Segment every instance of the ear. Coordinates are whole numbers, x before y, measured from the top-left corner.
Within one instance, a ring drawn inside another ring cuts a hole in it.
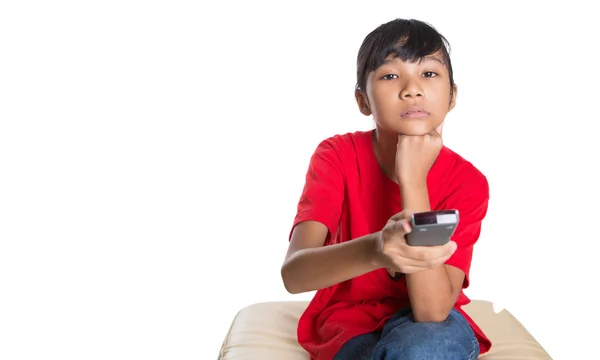
[[[455,83],[453,86],[453,90],[450,101],[449,107],[449,111],[450,111],[454,108],[456,104],[457,94],[457,86]]]
[[[366,96],[361,90],[357,89],[355,91],[355,96],[359,110],[363,115],[367,116],[371,115],[371,111],[369,105],[368,100]]]

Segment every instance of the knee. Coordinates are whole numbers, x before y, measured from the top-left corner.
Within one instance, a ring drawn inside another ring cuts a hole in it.
[[[425,359],[439,359],[443,358],[435,355],[447,353],[448,347],[452,342],[452,333],[438,323],[413,323],[410,327],[396,328],[392,329],[376,346],[374,359],[383,360],[389,360],[404,359],[408,360]]]
[[[449,320],[442,322],[405,323],[392,329],[386,334],[382,338],[376,346],[373,359],[385,360],[405,359],[409,360],[426,359],[430,360],[445,359],[476,359],[479,354],[479,345],[470,327],[466,328],[449,318]]]

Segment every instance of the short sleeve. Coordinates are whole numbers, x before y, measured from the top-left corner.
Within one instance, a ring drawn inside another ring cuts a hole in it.
[[[336,234],[337,228],[339,223],[344,197],[344,172],[338,149],[336,147],[333,139],[327,139],[320,143],[317,147],[310,160],[309,166],[306,175],[305,184],[297,207],[297,211],[292,228],[290,232],[290,239],[294,227],[298,224],[304,221],[316,221],[325,225],[329,229],[328,239]]]
[[[446,265],[451,265],[462,270],[465,274],[465,279],[463,283],[463,288],[469,287],[469,274],[473,252],[473,247],[479,238],[482,224],[487,212],[489,197],[489,188],[487,180],[482,174],[478,173],[477,181],[469,181],[458,190],[446,204],[448,209],[457,209],[459,212],[459,223],[455,232],[451,239],[457,243],[457,249],[453,255],[446,261]]]

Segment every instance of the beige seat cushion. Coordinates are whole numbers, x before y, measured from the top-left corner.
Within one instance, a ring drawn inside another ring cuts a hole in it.
[[[296,336],[297,321],[309,302],[271,302],[254,304],[245,308],[238,312],[225,339],[218,360],[308,360],[309,356],[298,344]],[[493,343],[491,351],[481,356],[480,359],[491,360],[539,360],[551,358],[540,345],[516,319],[506,310],[496,314],[491,303],[486,301],[476,300],[463,308],[479,325]]]

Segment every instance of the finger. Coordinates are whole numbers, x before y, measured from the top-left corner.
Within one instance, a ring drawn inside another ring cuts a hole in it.
[[[450,240],[449,242],[450,246],[450,249],[451,255],[454,254],[454,253],[457,249],[457,243],[454,241]]]
[[[413,212],[413,211],[409,209],[406,209],[394,215],[389,219],[395,221],[400,221],[404,219],[406,220],[410,220],[412,216]]]
[[[442,136],[444,122],[441,123],[441,124],[436,127],[435,132],[440,136]]]
[[[397,221],[393,224],[393,229],[401,235],[406,234],[411,232],[411,227],[409,221],[405,219],[401,219],[403,220]]]
[[[440,264],[428,263],[404,258],[396,257],[393,262],[393,267],[401,270],[398,272],[411,273],[426,270]]]
[[[410,226],[407,220],[393,221],[390,220],[383,230],[382,230],[386,237],[392,239],[390,238],[397,237],[403,239],[405,234],[409,233],[411,230]]]
[[[439,246],[438,248],[446,247],[446,251],[439,252],[431,254],[427,257],[416,259],[399,250],[393,251],[393,263],[396,268],[401,269],[404,273],[409,273],[433,268],[443,264],[450,258],[456,249],[456,243],[452,241],[444,246]],[[433,248],[429,249],[433,251]]]
[[[398,259],[394,264],[396,266],[401,266],[402,269],[409,267],[418,268],[423,270],[426,269],[430,269],[438,266],[443,264],[447,261],[448,257],[439,258],[428,260],[418,260],[406,258],[402,259]]]
[[[457,245],[453,240],[448,243],[443,245],[433,246],[411,246],[407,244],[402,245],[402,252],[404,257],[418,262],[435,262],[441,259],[444,261],[450,257],[456,250]]]
[[[457,246],[455,242],[452,241],[445,245],[446,246],[438,255],[438,256],[430,260],[426,261],[431,267],[434,267],[440,265],[444,263],[453,255],[456,250]]]
[[[437,257],[435,257],[432,261],[437,264],[440,264],[446,262],[455,252],[457,248],[457,244],[453,241],[450,241],[442,247],[438,249]]]

